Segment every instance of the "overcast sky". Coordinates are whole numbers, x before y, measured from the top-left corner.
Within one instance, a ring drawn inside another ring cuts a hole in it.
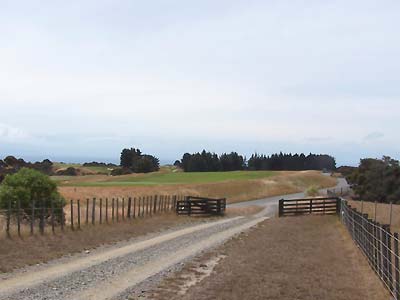
[[[387,1],[250,1],[218,0],[184,1],[172,0],[148,1],[120,0],[34,1],[0,0],[0,157],[11,154],[33,159],[50,158],[56,160],[74,161],[92,159],[117,160],[122,147],[140,147],[143,152],[155,154],[164,162],[172,161],[186,152],[200,151],[204,148],[219,153],[233,150],[249,155],[255,151],[269,153],[278,151],[329,153],[335,156],[339,164],[356,164],[360,158],[390,155],[399,159],[400,99],[400,4],[399,0]]]

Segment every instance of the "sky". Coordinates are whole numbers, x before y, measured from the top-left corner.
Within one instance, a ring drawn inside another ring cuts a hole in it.
[[[123,147],[139,147],[143,152],[156,155],[165,163],[180,158],[184,152],[193,152],[205,149],[219,153],[237,151],[249,157],[252,153],[297,152],[327,153],[336,157],[338,164],[356,165],[360,158],[390,156],[399,159],[400,65],[400,1],[297,1],[215,0],[189,1],[177,0],[141,1],[129,0],[13,1],[0,0],[0,157],[15,155],[31,160],[47,159],[77,162],[92,160],[117,161]]]

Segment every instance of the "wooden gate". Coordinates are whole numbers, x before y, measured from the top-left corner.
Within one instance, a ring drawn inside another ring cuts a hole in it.
[[[287,200],[283,199],[279,200],[279,217],[295,215],[314,214],[338,214],[340,211],[340,198],[334,197],[329,197],[327,198],[315,198],[297,199]]]
[[[179,215],[220,215],[224,214],[226,207],[226,198],[215,199],[200,197],[187,196],[183,201],[177,201],[176,208],[176,213]]]

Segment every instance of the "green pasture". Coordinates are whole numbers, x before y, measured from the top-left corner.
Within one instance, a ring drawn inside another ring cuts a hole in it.
[[[93,181],[89,180],[81,181],[77,178],[71,178],[71,181],[67,182],[65,176],[60,181],[55,178],[61,185],[74,186],[121,186],[144,185],[159,185],[182,184],[192,184],[209,183],[236,180],[248,180],[265,178],[273,176],[277,173],[276,172],[270,171],[233,171],[229,172],[169,172],[167,173],[159,172],[137,175],[108,177],[105,179],[96,180],[93,176]]]

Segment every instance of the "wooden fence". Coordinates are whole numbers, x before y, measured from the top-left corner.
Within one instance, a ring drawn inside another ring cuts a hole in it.
[[[338,214],[340,210],[340,198],[334,197],[330,197],[326,198],[315,198],[295,199],[287,200],[283,199],[279,200],[279,217],[310,214]]]
[[[226,207],[226,198],[216,199],[189,196],[181,201],[177,201],[176,208],[176,213],[179,215],[220,215],[224,214]]]
[[[126,198],[95,198],[82,200],[70,200],[67,205],[61,208],[55,208],[51,203],[51,207],[47,207],[36,205],[33,202],[28,209],[21,208],[21,204],[19,200],[12,204],[10,200],[7,209],[0,210],[0,228],[8,236],[15,234],[19,236],[23,233],[27,233],[33,234],[36,232],[43,234],[50,231],[54,233],[58,229],[63,230],[68,227],[72,230],[78,230],[87,225],[92,225],[109,224],[137,218],[141,218],[154,215],[159,213],[175,211],[176,203],[185,197],[174,195],[156,195],[154,196],[128,197]]]
[[[399,234],[391,232],[389,224],[381,224],[370,219],[367,214],[363,214],[350,206],[343,198],[341,201],[341,212],[340,214],[342,222],[346,227],[352,238],[366,257],[371,267],[387,288],[396,300],[400,300],[400,272],[399,267],[400,263],[399,250]]]

